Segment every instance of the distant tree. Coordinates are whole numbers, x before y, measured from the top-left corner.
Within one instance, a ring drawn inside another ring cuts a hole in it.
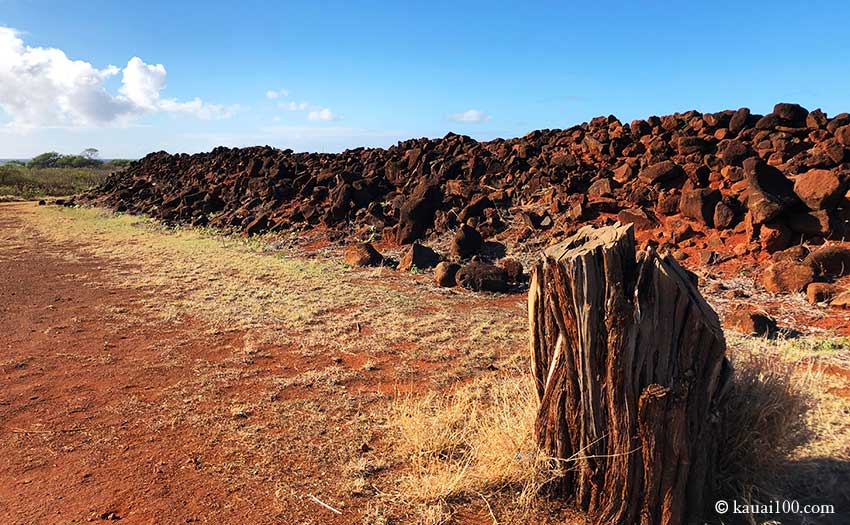
[[[31,168],[44,168],[55,167],[62,157],[59,153],[53,151],[47,152],[37,156],[30,160],[27,166]]]
[[[93,148],[88,148],[84,150],[83,151],[80,155],[81,156],[87,159],[97,159],[99,156],[99,152],[97,149]]]

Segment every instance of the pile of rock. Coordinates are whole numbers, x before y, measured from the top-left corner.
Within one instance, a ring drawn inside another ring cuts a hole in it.
[[[754,115],[746,108],[704,114],[694,111],[624,123],[609,115],[563,130],[539,130],[520,138],[482,142],[452,133],[441,139],[408,140],[386,149],[355,149],[336,154],[300,153],[266,147],[235,149],[221,148],[199,155],[153,153],[113,176],[84,198],[87,202],[133,213],[144,213],[164,221],[236,229],[248,234],[297,228],[325,227],[330,238],[353,241],[375,238],[405,245],[442,234],[454,234],[450,256],[460,261],[474,257],[491,238],[521,244],[524,240],[568,236],[585,223],[629,222],[651,242],[683,259],[699,253],[698,261],[708,265],[724,258],[778,253],[803,242],[815,245],[850,234],[850,204],[846,195],[850,178],[850,113],[828,117],[823,112],[783,103],[767,115]],[[491,280],[460,269],[453,275],[473,287]],[[444,267],[446,280],[452,268]]]

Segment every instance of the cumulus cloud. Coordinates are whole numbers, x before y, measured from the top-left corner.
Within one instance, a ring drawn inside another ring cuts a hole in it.
[[[328,108],[320,108],[310,111],[308,114],[308,120],[313,121],[332,121],[341,120],[341,116],[333,112]]]
[[[482,111],[475,109],[470,109],[461,113],[450,115],[450,119],[457,122],[470,123],[481,123],[489,121],[491,117]]]
[[[289,94],[288,90],[284,88],[285,89],[273,90],[268,90],[266,93],[266,97],[271,100],[277,99],[281,97],[287,97]]]
[[[82,60],[71,60],[61,49],[26,46],[15,29],[0,26],[0,106],[12,119],[11,125],[16,127],[95,126],[107,124],[148,113],[158,112],[189,115],[203,119],[227,118],[237,110],[238,106],[226,106],[204,103],[199,97],[189,101],[160,98],[166,84],[167,72],[163,64],[148,64],[138,57],[132,57],[123,69],[111,65],[101,70]],[[117,95],[110,94],[104,86],[105,80],[121,74],[121,86]]]

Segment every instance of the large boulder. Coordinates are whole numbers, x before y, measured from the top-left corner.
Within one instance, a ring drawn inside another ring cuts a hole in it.
[[[425,232],[433,225],[435,213],[442,202],[442,195],[438,184],[424,180],[415,189],[411,195],[400,208],[400,212],[397,235],[397,241],[401,244],[408,244],[424,236]]]
[[[831,210],[836,206],[842,196],[845,185],[837,173],[823,169],[814,169],[797,176],[794,182],[794,191],[805,204],[812,210]]]
[[[469,290],[477,291],[503,292],[507,290],[507,276],[505,270],[495,265],[478,261],[474,261],[465,265],[457,272],[456,279],[458,284],[462,287]]]
[[[347,247],[344,253],[344,261],[347,265],[357,267],[372,266],[376,266],[382,263],[384,257],[369,243],[359,243]]]

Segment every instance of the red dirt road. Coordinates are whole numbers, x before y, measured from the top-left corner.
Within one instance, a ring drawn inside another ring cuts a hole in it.
[[[43,524],[76,523],[120,518],[122,523],[233,523],[332,522],[335,516],[305,502],[296,508],[275,492],[276,487],[241,476],[229,476],[216,434],[193,431],[191,426],[164,419],[168,414],[160,409],[175,386],[198,366],[215,366],[225,357],[221,350],[243,342],[240,332],[219,333],[198,323],[154,324],[134,312],[143,295],[136,291],[88,281],[102,272],[107,264],[68,244],[57,244],[40,237],[21,217],[27,210],[0,205],[0,433],[0,524]],[[159,366],[166,352],[179,353],[184,366]],[[76,254],[77,262],[59,255]]]

